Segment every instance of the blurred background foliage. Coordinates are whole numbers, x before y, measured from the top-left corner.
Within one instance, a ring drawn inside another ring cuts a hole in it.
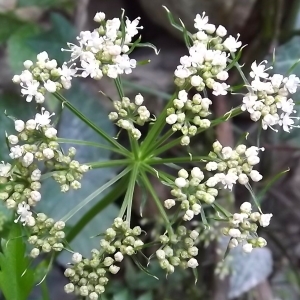
[[[139,67],[125,81],[128,97],[140,92],[146,97],[146,104],[154,114],[159,113],[166,98],[173,91],[172,74],[181,56],[187,51],[178,33],[173,31],[161,6],[165,5],[192,30],[194,15],[206,11],[212,23],[225,25],[231,34],[240,33],[243,44],[249,44],[242,53],[246,71],[253,61],[266,58],[272,62],[274,57],[274,71],[286,75],[294,64],[293,73],[300,77],[300,67],[296,63],[300,58],[300,0],[292,0],[129,0],[0,0],[0,161],[8,159],[4,133],[13,130],[13,123],[5,114],[21,119],[27,119],[33,116],[35,106],[24,102],[18,90],[11,81],[12,75],[21,73],[25,59],[35,60],[36,54],[45,50],[60,63],[68,60],[68,53],[60,51],[69,42],[75,42],[77,34],[82,30],[93,30],[93,15],[98,11],[104,11],[109,18],[120,16],[123,7],[130,19],[142,16],[143,40],[151,42],[162,50],[159,56],[141,48],[133,54],[137,60],[151,59],[151,64]],[[188,272],[177,272],[167,278],[154,261],[150,265],[150,273],[158,277],[159,281],[141,271],[129,260],[125,260],[123,270],[111,284],[103,299],[123,300],[186,299],[204,299],[221,300],[225,299],[288,300],[300,299],[300,158],[300,130],[295,130],[289,134],[274,134],[270,131],[262,133],[263,146],[267,149],[261,167],[266,179],[256,190],[262,190],[274,175],[290,165],[291,171],[267,192],[262,199],[264,208],[274,214],[274,224],[264,233],[269,243],[269,249],[258,249],[248,256],[242,255],[238,249],[230,254],[224,264],[220,258],[227,242],[219,238],[218,224],[213,224],[204,237],[198,281],[195,285],[193,275]],[[98,82],[78,79],[70,91],[65,93],[65,97],[110,135],[116,136],[117,130],[106,117],[111,105],[99,90],[113,98],[117,96],[112,83],[105,79]],[[57,220],[74,206],[116,174],[118,169],[93,170],[84,178],[80,192],[62,195],[52,181],[46,181],[43,190],[43,200],[38,208]],[[76,237],[69,240],[71,247],[87,256],[91,248],[98,247],[99,240],[95,237],[109,226],[118,212],[118,202],[108,206],[87,223]],[[233,120],[229,127],[221,127],[214,131],[210,131],[192,145],[192,151],[206,153],[215,138],[225,141],[238,141],[244,131],[249,132],[248,142],[255,145],[258,129],[245,115]],[[29,300],[52,299],[76,299],[63,293],[63,286],[66,282],[63,276],[63,266],[71,259],[66,252],[58,257],[45,281],[33,291]],[[49,95],[46,104],[49,109],[56,112],[59,137],[104,142],[69,112],[61,109]],[[160,221],[150,201],[146,202],[142,222],[139,215],[142,192],[137,191],[135,198],[135,223],[140,223],[154,234],[160,230]],[[100,149],[75,146],[78,150],[78,159],[82,162],[111,159],[112,153]],[[242,97],[236,95],[218,99],[214,103],[214,115],[220,115],[240,103]],[[69,222],[69,230],[82,219],[82,215],[102,200],[106,194],[102,194]],[[40,275],[35,279],[38,283],[47,272],[48,257],[37,264]],[[1,208],[0,226],[1,236],[5,236],[5,221],[11,218],[5,209]],[[235,197],[237,206],[249,196],[245,191],[237,189]],[[168,197],[168,191],[152,182],[163,199]],[[232,85],[240,84],[237,74],[232,73]],[[181,154],[182,148],[171,149],[170,155]],[[297,94],[295,99],[300,105],[300,98]],[[219,276],[214,275],[217,269]]]

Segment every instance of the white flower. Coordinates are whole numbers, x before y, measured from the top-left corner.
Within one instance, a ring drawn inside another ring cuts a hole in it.
[[[238,34],[236,39],[232,36],[231,35],[227,38],[226,39],[223,43],[223,46],[231,52],[236,52],[239,47],[241,47],[242,44],[241,41],[238,41],[240,35]]]
[[[227,189],[232,190],[233,186],[234,183],[235,185],[238,178],[239,177],[235,174],[231,172],[230,172],[228,173],[224,176],[219,176],[221,183],[223,184],[225,189]],[[220,172],[219,174],[221,174]]]
[[[36,121],[32,119],[31,119],[26,122],[26,126],[25,126],[27,130],[31,130],[29,131],[35,130],[36,126]]]
[[[82,255],[79,253],[77,252],[73,254],[72,257],[72,262],[76,264],[81,262],[82,260]]]
[[[226,28],[221,25],[219,26],[218,27],[216,31],[216,34],[221,37],[224,37],[227,33],[227,32]]]
[[[176,123],[178,118],[179,117],[175,114],[172,114],[167,117],[166,118],[166,123],[170,125],[172,125]]]
[[[161,249],[160,249],[156,251],[156,255],[159,260],[164,260],[165,259],[166,253]]]
[[[51,127],[51,128],[46,129],[45,133],[44,133],[47,138],[51,139],[55,138],[57,134],[57,130],[56,129]]]
[[[34,63],[30,60],[27,60],[23,62],[24,67],[27,69],[29,69],[33,64]]]
[[[257,156],[249,156],[247,159],[248,164],[252,166],[258,164],[260,162],[260,158]]]
[[[24,83],[26,83],[33,80],[33,77],[32,73],[28,70],[24,70],[19,77],[20,81]]]
[[[224,83],[214,82],[213,87],[213,91],[212,93],[216,96],[222,95],[226,95],[227,93],[227,89],[231,86]]]
[[[300,127],[292,124],[294,124],[294,120],[292,119],[296,119],[299,120],[299,117],[289,117],[291,116],[287,113],[281,115],[281,119],[278,124],[282,126],[284,131],[289,132],[294,127],[295,127],[299,128]]]
[[[217,185],[220,181],[218,176],[214,176],[212,177],[211,177],[207,180],[206,185],[209,187],[213,187]]]
[[[191,258],[187,263],[187,266],[194,269],[195,268],[199,265],[197,260],[195,258]]]
[[[132,73],[132,69],[135,68],[136,68],[136,63],[137,63],[135,59],[130,59],[128,55],[124,54],[121,57],[121,55],[117,57],[114,61],[117,65],[120,70],[121,70],[120,74],[124,74],[122,73],[128,74]]]
[[[31,180],[34,181],[39,181],[41,176],[41,171],[38,169],[36,169],[32,172],[31,176]]]
[[[13,145],[17,144],[19,141],[18,137],[15,135],[9,135],[8,138],[9,143]]]
[[[30,207],[27,203],[23,201],[23,202],[18,204],[17,213],[19,214],[18,218],[13,222],[17,223],[19,221],[23,223],[24,227],[27,224],[33,226],[32,224],[33,224],[32,216],[32,212],[30,211]]]
[[[181,177],[177,178],[175,180],[175,185],[179,188],[184,188],[187,184],[186,179],[185,179]]]
[[[105,20],[105,13],[101,12],[97,12],[95,16],[94,17],[94,21],[97,22],[101,22]]]
[[[247,94],[243,97],[243,103],[241,107],[242,112],[247,110],[249,113],[253,113],[254,112],[254,108],[253,108],[256,103],[257,103],[257,99],[258,99],[257,95]]]
[[[143,104],[144,100],[143,96],[140,94],[139,94],[135,96],[135,104],[138,105],[138,106]]]
[[[30,194],[31,199],[36,202],[40,201],[41,200],[41,196],[40,192],[36,191],[31,191]]]
[[[257,170],[252,170],[249,175],[254,182],[256,182],[260,181],[263,177]]]
[[[65,62],[64,64],[63,64],[61,69],[59,69],[60,77],[61,75],[62,79],[69,81],[71,81],[74,76],[75,76],[77,71],[78,70],[70,68],[75,64],[73,64],[69,67],[68,67]]]
[[[234,238],[233,238],[229,241],[229,245],[228,245],[230,249],[234,248],[238,246],[238,240]]]
[[[252,209],[252,206],[250,202],[245,202],[241,204],[240,208],[241,212],[248,214],[251,213]]]
[[[216,77],[218,77],[216,78],[222,81],[224,81],[228,79],[229,75],[227,71],[222,71],[218,73]]]
[[[238,178],[238,182],[243,185],[247,184],[249,180],[247,175],[243,173],[242,173],[240,174],[239,174]]]
[[[228,160],[226,159],[230,159],[233,152],[232,148],[230,147],[224,147],[221,152],[223,157],[223,159]]]
[[[45,126],[50,124],[51,120],[50,118],[54,115],[56,114],[54,113],[50,114],[49,112],[44,109],[46,108],[42,108],[41,110],[41,114],[37,113],[35,117],[35,121],[37,125],[36,127],[39,128],[41,126]]]
[[[43,150],[43,154],[46,159],[52,159],[54,156],[54,151],[52,150],[53,149],[47,148]]]
[[[183,79],[186,79],[187,78],[192,74],[190,70],[183,66],[178,66],[174,73],[176,77]]]
[[[259,151],[262,151],[266,150],[262,147],[263,148],[259,148],[255,146],[252,146],[248,148],[245,152],[245,156],[247,157],[252,156],[256,156],[258,155]]]
[[[194,240],[196,240],[198,238],[199,234],[196,230],[192,230],[190,234],[190,237]]]
[[[270,222],[271,217],[272,219],[273,214],[261,214],[260,217],[259,222],[262,227],[266,227],[269,226]]]
[[[36,96],[38,92],[38,90],[40,83],[38,81],[34,80],[30,81],[27,81],[26,83],[26,87],[25,85],[21,83],[22,89],[21,88],[21,92],[23,95],[27,95],[26,97],[26,101],[29,102],[31,102],[34,96]]]
[[[31,165],[34,159],[34,155],[32,153],[28,152],[23,156],[22,161],[22,165],[25,167],[27,167]]]
[[[253,245],[249,243],[247,243],[243,245],[243,251],[246,253],[251,253],[253,249]]]
[[[279,88],[281,84],[283,79],[283,75],[279,74],[274,74],[271,78],[271,84],[274,86],[272,87]]]
[[[10,149],[10,153],[9,156],[13,159],[19,158],[23,155],[24,151],[23,147],[18,145],[15,146]]]
[[[279,123],[279,117],[276,113],[275,115],[268,114],[264,116],[262,120],[262,127],[265,131],[268,127],[271,128],[273,131],[278,132],[278,130],[273,128],[272,126],[273,126]]]
[[[231,228],[228,232],[228,235],[234,238],[239,238],[241,236],[241,232],[240,230],[235,228]]]
[[[198,167],[194,167],[191,171],[191,175],[193,178],[197,178],[201,180],[203,180],[204,176],[204,175],[200,168]]]
[[[202,16],[199,14],[197,14],[195,19],[194,20],[195,24],[194,22],[194,27],[199,30],[199,31],[204,29],[208,22],[208,16],[205,16],[205,12],[203,12]]]
[[[109,272],[113,274],[117,274],[120,269],[120,267],[113,265],[112,264],[109,268]]]
[[[114,254],[114,257],[115,261],[120,262],[122,261],[124,257],[122,253],[120,252],[118,252]]]
[[[185,213],[184,217],[183,215],[183,220],[186,221],[190,221],[192,220],[194,216],[194,212],[191,210],[187,210]]]
[[[268,61],[264,60],[258,66],[255,60],[251,65],[251,70],[253,70],[249,73],[250,77],[255,78],[255,77],[266,78],[270,75],[264,71],[268,70],[266,69],[265,68],[265,64]]]
[[[196,216],[197,215],[200,214],[201,210],[201,205],[196,203],[192,205],[192,210]]]
[[[215,162],[208,162],[206,165],[206,170],[208,171],[212,171],[217,170],[218,166],[219,165]]]
[[[215,32],[216,28],[217,27],[213,24],[206,24],[204,28],[207,33],[209,34],[213,34]]]
[[[199,75],[195,75],[191,77],[191,85],[195,87],[196,87],[200,86],[203,82],[203,80]]]
[[[81,70],[83,71],[81,74],[82,77],[85,78],[89,76],[96,79],[102,77],[102,72],[99,68],[99,61],[96,60],[84,61],[82,59],[81,64],[82,68],[77,68],[77,70]]]
[[[292,94],[296,93],[298,85],[300,84],[300,79],[295,75],[293,74],[291,75],[287,78],[284,79],[284,83],[285,83],[284,87]]]
[[[47,52],[45,51],[42,52],[37,55],[37,60],[40,62],[44,62],[49,59],[48,56]]]
[[[3,160],[0,164],[0,176],[3,177],[8,177],[10,176],[11,164],[7,163],[4,163]]]
[[[138,27],[139,21],[140,21],[140,17],[139,17],[132,21],[130,21],[127,17],[127,20],[125,22],[126,28],[125,26],[125,31],[130,37],[131,38],[138,34],[138,29],[143,29],[143,27],[142,26]]]
[[[173,208],[171,207],[175,206],[176,203],[174,199],[168,199],[164,201],[164,206],[168,209]]]

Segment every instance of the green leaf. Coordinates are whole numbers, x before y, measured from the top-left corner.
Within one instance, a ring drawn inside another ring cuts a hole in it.
[[[66,61],[70,59],[68,52],[62,52],[60,48],[66,48],[67,42],[71,42],[75,40],[76,34],[75,29],[69,21],[61,15],[56,13],[52,13],[50,18],[51,20],[52,28],[48,31],[42,33],[33,37],[29,38],[28,43],[32,48],[35,52],[39,53],[43,51],[47,51],[50,58],[54,58],[61,64]]]
[[[82,188],[76,191],[72,190],[66,193],[61,193],[59,185],[50,178],[43,182],[42,187],[42,192],[43,198],[40,202],[37,208],[57,220],[65,216],[74,207],[93,192],[115,176],[116,169],[105,169],[90,170],[81,180]],[[106,112],[101,104],[101,99],[92,95],[78,82],[74,83],[73,88],[64,95],[72,104],[109,135],[114,137],[115,133],[114,126],[109,120]],[[86,256],[90,256],[90,249],[99,247],[99,238],[90,238],[96,235],[110,227],[113,220],[118,214],[118,208],[113,204],[107,207],[85,227],[82,231],[71,243],[71,247]],[[64,138],[79,139],[107,144],[107,142],[80,120],[71,113],[68,109],[64,109],[61,118],[58,129],[58,136]],[[87,147],[83,145],[74,145],[77,151],[75,159],[82,163],[93,161],[107,161],[110,157],[110,151],[94,147]],[[91,209],[100,200],[94,199],[67,222],[67,226],[74,226],[81,218],[81,216]],[[64,263],[70,260],[71,255],[65,252],[59,256],[59,260]],[[104,197],[109,190],[100,194],[100,199]],[[73,146],[63,144],[63,149]]]
[[[5,131],[8,135],[11,134],[15,134],[14,122],[10,119],[4,114],[5,110],[8,115],[16,117],[16,119],[21,119],[25,120],[33,117],[34,113],[34,107],[28,103],[24,99],[20,99],[20,96],[10,93],[12,94],[0,94],[0,161],[5,161],[9,159],[9,151],[7,147],[6,142]]]
[[[16,74],[21,72],[24,68],[22,63],[26,60],[31,60],[36,61],[36,52],[28,43],[28,38],[32,37],[36,35],[40,32],[40,28],[33,24],[29,24],[22,27],[18,30],[9,38],[8,43],[8,60],[10,65],[12,69]]]
[[[19,224],[14,224],[13,222],[8,239],[8,240],[3,243],[3,253],[0,253],[0,286],[1,290],[4,295],[6,300],[26,300],[34,284],[34,273],[32,269],[29,269],[29,259],[25,257],[26,248],[21,236],[22,232]]]
[[[25,7],[36,6],[44,8],[56,7],[60,7],[70,3],[72,1],[68,0],[18,0],[17,5],[17,7]]]
[[[5,42],[14,32],[20,28],[20,27],[25,25],[25,22],[22,21],[17,18],[13,15],[8,13],[4,14],[1,13],[0,16],[0,43]]]

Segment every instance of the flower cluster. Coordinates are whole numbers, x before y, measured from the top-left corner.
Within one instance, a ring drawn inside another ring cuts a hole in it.
[[[15,75],[12,79],[14,83],[20,84],[21,88],[21,94],[26,97],[26,101],[30,102],[34,99],[38,103],[43,103],[45,100],[45,94],[47,90],[50,93],[55,93],[63,88],[68,90],[71,86],[71,81],[73,76],[74,77],[76,73],[76,70],[69,67],[65,64],[61,67],[57,67],[57,61],[54,59],[50,60],[47,53],[45,51],[37,55],[37,62],[35,63],[27,59],[24,63],[25,70],[19,75]]]
[[[208,162],[205,167],[207,171],[219,171],[219,173],[216,173],[211,177],[207,180],[206,185],[209,187],[215,187],[219,183],[221,183],[225,189],[232,190],[233,186],[237,181],[243,185],[248,185],[249,181],[250,177],[252,181],[257,182],[261,180],[262,176],[257,170],[253,170],[253,166],[257,165],[261,161],[258,155],[259,151],[264,151],[264,148],[259,148],[255,146],[252,146],[248,148],[242,144],[238,145],[234,150],[230,147],[224,147],[217,141],[213,143],[213,152],[210,152],[209,156],[213,161]]]
[[[57,130],[50,124],[52,115],[42,107],[41,113],[36,113],[35,118],[27,121],[18,120],[14,120],[15,128],[17,135],[8,135],[7,139],[10,150],[9,156],[14,162],[13,164],[1,162],[0,167],[0,178],[1,186],[0,198],[4,201],[7,208],[16,210],[18,216],[16,220],[30,227],[35,226],[36,221],[30,210],[30,208],[35,206],[41,199],[41,194],[39,191],[41,188],[41,171],[37,165],[42,160],[51,171],[57,171],[53,173],[54,179],[61,183],[63,191],[67,191],[69,187],[80,188],[80,180],[89,167],[85,165],[81,165],[76,161],[72,159],[76,152],[74,148],[70,148],[68,156],[64,155],[60,149],[56,139]]]
[[[232,53],[236,52],[239,47],[241,47],[241,42],[234,38],[235,37],[230,36],[225,39],[224,38],[227,34],[227,30],[222,26],[217,27],[214,25],[208,23],[208,17],[203,13],[202,17],[198,14],[195,19],[195,27],[198,31],[194,34],[190,36],[193,44],[189,49],[189,55],[181,57],[180,64],[175,71],[175,83],[180,87],[188,83],[199,91],[203,91],[205,87],[212,89],[214,95],[226,95],[229,87],[224,81],[226,81],[228,77],[228,72],[225,70],[229,61],[228,56],[228,51]]]
[[[156,257],[158,258],[161,268],[165,270],[168,274],[174,272],[176,266],[179,266],[184,269],[189,268],[195,268],[199,265],[197,259],[195,258],[198,254],[198,249],[195,245],[195,242],[199,235],[199,233],[195,230],[189,230],[184,226],[178,226],[176,233],[169,237],[165,235],[160,236],[160,240],[163,245],[160,249],[156,251]]]
[[[140,250],[144,243],[139,238],[142,232],[141,228],[138,226],[131,229],[128,223],[120,218],[115,218],[112,228],[108,228],[106,231],[105,238],[100,241],[101,251],[94,249],[92,251],[92,259],[83,258],[81,254],[77,253],[73,255],[71,268],[66,269],[65,276],[69,278],[70,283],[65,286],[65,292],[70,293],[75,292],[76,294],[94,299],[96,300],[105,290],[105,285],[109,282],[106,273],[117,274],[120,269],[120,267],[116,264],[121,263],[125,255],[132,256],[139,250]]]
[[[132,103],[128,97],[124,97],[119,101],[114,101],[113,104],[116,111],[109,114],[109,118],[111,121],[115,121],[117,126],[128,131],[134,139],[138,140],[141,136],[140,130],[135,127],[134,124],[141,126],[146,122],[150,121],[150,113],[147,108],[143,104],[144,100],[143,95],[139,94],[135,96],[135,100]]]
[[[181,90],[178,94],[178,98],[173,100],[173,107],[168,108],[167,112],[166,123],[172,125],[172,129],[174,132],[178,131],[182,132],[183,136],[181,140],[181,145],[189,145],[190,141],[190,137],[196,135],[198,127],[205,129],[210,127],[210,121],[206,117],[210,114],[209,107],[212,103],[211,99],[204,98],[198,93],[193,96],[192,100],[188,99],[188,94],[185,90]]]
[[[89,77],[99,80],[105,75],[114,79],[119,75],[132,73],[132,69],[136,67],[136,60],[130,58],[126,53],[130,52],[130,44],[132,43],[132,39],[138,32],[138,30],[143,28],[138,26],[139,17],[132,21],[128,19],[124,22],[124,26],[118,17],[111,20],[105,20],[105,13],[100,12],[95,15],[94,20],[101,24],[98,28],[92,31],[82,31],[77,38],[79,45],[68,43],[69,50],[63,49],[61,51],[69,51],[71,54],[71,60],[74,61],[79,58],[81,67],[75,68],[82,73],[79,75],[84,78]]]
[[[292,98],[290,98],[290,94],[295,94],[300,83],[300,79],[293,74],[287,77],[285,77],[280,74],[274,74],[271,78],[266,71],[272,67],[266,69],[266,61],[261,62],[258,66],[256,62],[252,62],[250,75],[253,79],[249,88],[248,86],[249,92],[243,98],[243,104],[241,110],[250,112],[250,118],[255,122],[260,120],[262,124],[262,128],[265,130],[269,128],[275,131],[279,131],[273,127],[277,125],[282,126],[284,131],[289,132],[294,127],[300,127],[294,124],[294,119],[299,120],[299,117],[292,117],[291,114],[296,112],[294,109],[295,104]]]
[[[31,250],[30,255],[31,257],[36,258],[41,252],[48,253],[53,250],[57,252],[62,251],[64,247],[62,242],[65,237],[65,234],[63,230],[65,228],[65,224],[63,221],[59,221],[55,222],[52,218],[48,218],[44,213],[38,213],[35,220],[36,224],[30,228],[30,232],[31,236],[28,239],[29,244],[33,245],[35,247]]]
[[[233,248],[239,245],[239,244],[243,244],[243,251],[247,253],[251,252],[253,248],[260,247],[265,247],[267,243],[265,239],[257,236],[258,222],[262,227],[266,227],[269,225],[272,214],[263,214],[259,212],[252,212],[252,205],[248,202],[244,202],[240,207],[240,213],[235,213],[229,221],[229,227],[223,228],[223,234],[230,237],[229,248]]]

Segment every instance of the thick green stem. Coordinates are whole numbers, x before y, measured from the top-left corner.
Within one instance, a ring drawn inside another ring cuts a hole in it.
[[[119,217],[123,217],[123,216],[126,210],[126,221],[130,224],[131,219],[131,215],[133,196],[135,187],[138,174],[141,167],[142,166],[138,163],[135,163],[133,167],[131,172],[130,177],[127,188],[127,192],[126,192],[124,200],[122,206],[120,210]]]
[[[96,197],[108,188],[110,187],[116,182],[126,175],[131,170],[131,166],[129,166],[121,172],[116,176],[110,180],[108,182],[92,193],[86,198],[72,209],[69,213],[62,218],[62,221],[66,222],[72,217],[86,205]]]
[[[147,160],[147,164],[152,165],[158,164],[177,163],[199,162],[204,161],[209,161],[213,160],[214,161],[216,159],[213,159],[207,156],[194,156],[190,155],[192,156],[183,157],[165,158],[161,158],[157,157],[151,158]]]
[[[165,223],[169,236],[172,236],[173,234],[173,230],[171,224],[163,206],[154,189],[145,172],[141,171],[142,179],[146,188],[147,188],[153,199]]]
[[[107,141],[114,146],[119,149],[122,150],[123,153],[127,153],[128,155],[128,150],[111,137],[109,136],[95,124],[92,122],[78,110],[64,97],[60,94],[56,92],[56,93],[52,94],[61,102],[63,106],[65,106],[71,111],[88,126],[96,132]]]
[[[128,179],[126,175],[116,184],[110,192],[82,216],[80,220],[74,225],[68,233],[66,237],[67,242],[70,243],[83,229],[90,221],[109,205],[115,201],[124,193],[127,188],[127,183]]]
[[[102,168],[106,168],[118,166],[126,166],[132,163],[132,160],[130,159],[121,159],[117,160],[113,160],[101,161],[85,163],[85,164],[89,166],[93,169]]]
[[[218,119],[211,122],[210,128],[214,127],[242,113],[240,107],[236,107],[222,117]],[[152,157],[157,156],[166,151],[179,144],[180,144],[181,138],[183,137],[180,137],[170,142],[159,148],[152,153]],[[196,136],[200,133],[203,132],[208,129],[198,129]]]
[[[128,150],[128,153],[124,153],[124,151],[120,150],[120,149],[103,144],[89,141],[80,140],[72,139],[58,138],[56,141],[61,144],[71,144],[88,146],[108,150],[112,152],[118,153],[126,156],[130,156],[130,152]]]

